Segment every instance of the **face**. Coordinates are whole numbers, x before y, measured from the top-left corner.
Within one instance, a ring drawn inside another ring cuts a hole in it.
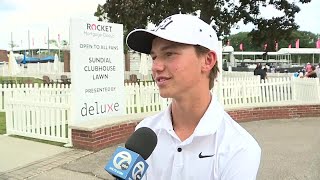
[[[160,96],[167,98],[177,98],[197,92],[197,88],[201,87],[202,80],[204,75],[203,72],[203,65],[205,61],[205,57],[198,57],[195,51],[195,46],[176,43],[159,38],[155,38],[152,43],[151,56],[153,61],[152,66],[152,73],[155,80],[159,88]]]

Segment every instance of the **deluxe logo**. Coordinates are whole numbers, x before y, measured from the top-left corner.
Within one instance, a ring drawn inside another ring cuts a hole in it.
[[[110,32],[112,31],[112,26],[102,25],[93,24],[87,23],[87,30],[99,31]]]
[[[94,102],[94,105],[89,105],[86,103],[84,103],[84,107],[81,108],[81,115],[84,116],[99,114],[110,113],[114,112],[119,111],[119,103],[115,102],[116,103],[102,104],[99,105],[98,102]]]
[[[126,170],[128,169],[130,164],[132,160],[132,158],[129,152],[123,151],[122,151],[115,155],[115,156],[113,160],[113,164],[117,169]]]

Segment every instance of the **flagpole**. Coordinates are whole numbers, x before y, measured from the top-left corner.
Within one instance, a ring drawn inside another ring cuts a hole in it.
[[[243,48],[242,51],[242,63],[244,61],[243,56]]]
[[[313,64],[314,66],[315,57],[313,53]]]
[[[13,52],[13,33],[11,31],[11,49]]]
[[[241,55],[242,53],[242,64],[244,60],[243,59],[243,43],[241,41],[240,46],[241,47],[239,47],[242,52]]]
[[[60,40],[60,34],[58,34],[58,45],[59,51],[58,52],[59,56],[58,56],[60,60],[60,45],[61,47]]]
[[[49,26],[48,28],[48,57],[50,55],[50,51],[49,40]]]
[[[34,38],[32,38],[32,47],[31,54],[33,58],[34,45]]]
[[[28,54],[30,57],[30,31],[28,29]]]

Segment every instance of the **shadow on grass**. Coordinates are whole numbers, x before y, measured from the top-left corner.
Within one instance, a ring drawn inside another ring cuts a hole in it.
[[[31,141],[43,143],[57,146],[64,147],[62,146],[66,143],[63,143],[51,141],[38,139],[27,137],[15,135],[9,135],[12,137],[23,139],[27,140],[31,140]]]

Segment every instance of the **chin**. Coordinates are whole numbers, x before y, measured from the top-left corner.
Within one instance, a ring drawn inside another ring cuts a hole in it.
[[[160,96],[163,98],[171,98],[168,94],[164,93],[160,93]]]
[[[168,91],[163,90],[159,90],[160,96],[163,98],[172,98],[172,93],[171,93]]]

